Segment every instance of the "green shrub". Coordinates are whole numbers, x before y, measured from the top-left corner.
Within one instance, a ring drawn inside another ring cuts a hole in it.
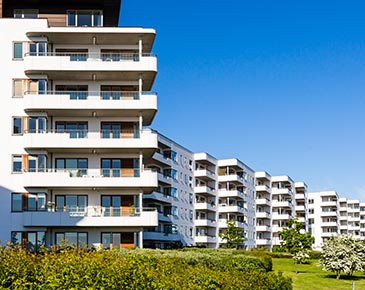
[[[321,252],[312,250],[313,251],[309,251],[310,259],[320,259],[321,257]]]
[[[166,251],[154,250],[133,250],[91,251],[71,249],[44,251],[38,254],[28,252],[20,248],[0,248],[0,288],[15,289],[124,289],[172,289],[197,290],[216,289],[233,289],[288,290],[292,289],[291,280],[279,274],[268,273],[272,266],[271,258],[249,256],[244,251],[200,249],[188,250],[170,250]]]

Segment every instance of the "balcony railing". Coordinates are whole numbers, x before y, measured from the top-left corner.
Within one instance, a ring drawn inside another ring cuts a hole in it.
[[[140,138],[140,131],[137,129],[131,129],[109,130],[93,131],[89,131],[85,129],[76,130],[62,129],[51,130],[39,129],[31,129],[23,131],[26,134],[69,134],[69,138],[76,139],[111,139]],[[154,132],[147,130],[141,130],[148,132]]]
[[[141,53],[143,54],[135,53],[105,53],[101,52],[97,53],[69,52],[30,52],[23,55],[26,57],[69,57],[71,61],[76,61],[80,62],[85,61],[92,61],[94,60],[99,61],[110,62],[129,61],[136,62],[140,61],[140,57],[148,57],[155,56],[155,54],[149,53]]]
[[[142,212],[153,212],[157,211],[156,208],[136,208],[132,206],[111,207],[93,206],[82,207],[72,206],[67,206],[61,209],[56,209],[56,212],[68,212],[71,217],[115,217],[140,216]],[[48,207],[48,211],[55,211],[55,207]]]
[[[156,92],[146,91],[140,91],[142,92],[136,91],[71,91],[49,90],[43,91],[25,91],[23,95],[69,95],[69,100],[89,100],[93,99],[102,100],[139,100],[141,95],[145,96],[146,95],[156,95]]]
[[[132,177],[140,177],[140,168],[121,168],[115,169],[111,168],[97,169],[77,168],[71,169],[66,169],[44,168],[39,168],[37,169],[27,170],[23,170],[24,172],[43,173],[63,173],[68,172],[70,177],[76,178],[79,177],[105,177],[109,178]]]

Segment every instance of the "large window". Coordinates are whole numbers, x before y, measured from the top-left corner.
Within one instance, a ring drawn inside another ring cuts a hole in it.
[[[102,138],[139,138],[138,125],[137,123],[124,122],[101,122],[101,134]]]
[[[88,245],[88,233],[84,232],[59,232],[55,234],[56,242],[57,246],[66,246],[83,247],[87,247]]]
[[[23,43],[21,42],[13,42],[13,59],[23,59]]]
[[[24,168],[29,172],[45,172],[46,170],[46,155],[42,154],[38,154],[40,155],[30,155],[26,156],[27,160],[27,168]]]
[[[120,159],[115,158],[111,159],[101,159],[102,175],[106,177],[139,177],[139,160],[137,159]]]
[[[56,195],[56,211],[63,212],[85,212],[87,208],[88,204],[88,196],[86,195]]]
[[[35,9],[15,9],[14,12],[14,18],[23,18],[34,19],[38,18],[38,15],[39,11]]]
[[[12,193],[12,212],[33,211],[45,211],[46,209],[46,193]]]
[[[12,231],[11,234],[11,243],[17,245],[21,245],[28,248],[30,250],[35,251],[39,251],[41,247],[46,245],[46,232],[41,231],[37,232],[30,232]]]
[[[23,97],[24,94],[23,83],[25,83],[25,80],[19,79],[14,79],[13,82],[13,96],[16,97]]]
[[[61,172],[64,171],[69,171],[72,177],[82,177],[83,175],[87,175],[88,163],[88,159],[84,158],[57,158],[56,161],[56,170]]]
[[[29,55],[32,56],[42,56],[46,55],[47,51],[47,42],[37,42],[35,43],[30,43],[29,46]]]
[[[134,214],[134,210],[132,211],[133,207],[138,207],[139,202],[138,200],[138,196],[136,195],[104,195],[102,196],[101,197],[101,204],[103,208],[104,214],[104,216],[127,216],[132,215]]]
[[[89,27],[92,26],[102,26],[103,22],[102,11],[98,10],[94,11],[80,10],[71,10],[67,12],[67,26]]]
[[[28,128],[27,132],[30,133],[43,133],[46,129],[46,118],[44,117],[29,117],[28,120],[27,128]]]
[[[101,242],[103,246],[103,248],[134,248],[135,246],[134,240],[135,238],[135,233],[131,232],[122,232],[124,233],[118,232],[102,232],[101,235]]]
[[[88,85],[56,85],[56,88],[57,94],[69,94],[71,100],[86,100],[88,96]]]
[[[56,129],[57,133],[69,133],[70,138],[87,138],[88,127],[88,123],[86,122],[56,122]]]

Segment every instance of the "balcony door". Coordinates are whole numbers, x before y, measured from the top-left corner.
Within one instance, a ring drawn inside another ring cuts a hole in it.
[[[72,178],[73,177],[82,177],[83,175],[87,175],[88,163],[88,159],[84,158],[56,158],[56,171],[58,172],[62,172],[69,171]]]
[[[56,85],[55,89],[57,94],[69,94],[71,100],[86,100],[88,95],[88,85]]]
[[[55,199],[56,201],[56,211],[63,212],[86,212],[86,211],[88,204],[88,196],[86,195],[56,195]]]
[[[56,122],[56,132],[59,133],[69,133],[70,138],[87,138],[88,127],[88,123],[86,122]]]
[[[134,195],[102,195],[101,198],[101,204],[104,212],[104,216],[118,216],[116,217],[125,216],[129,216],[134,213],[131,209],[137,205],[138,207],[138,196]]]
[[[124,248],[134,248],[135,246],[135,233],[131,232],[105,232],[101,233],[101,242],[103,246],[103,248],[119,248],[117,249]]]

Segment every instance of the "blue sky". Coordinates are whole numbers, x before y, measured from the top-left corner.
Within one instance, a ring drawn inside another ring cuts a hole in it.
[[[196,152],[205,151],[218,158],[238,158],[257,171],[265,170],[273,175],[290,175],[294,180],[307,182],[310,191],[325,190],[337,190],[342,197],[365,199],[365,38],[365,1],[320,1],[316,0],[298,1],[247,0],[209,1],[123,0],[120,21],[121,26],[141,26],[158,30],[153,51],[158,55],[159,69],[154,88],[159,98],[159,111],[152,127]]]

